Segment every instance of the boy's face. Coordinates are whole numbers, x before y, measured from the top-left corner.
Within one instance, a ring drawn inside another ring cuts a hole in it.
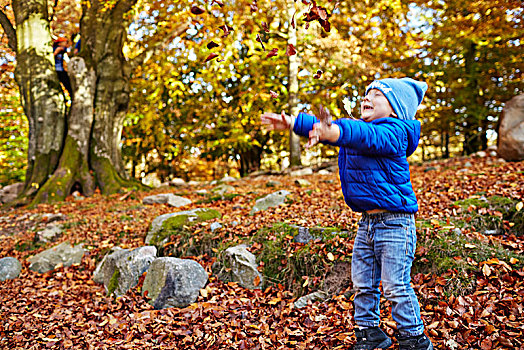
[[[364,121],[369,122],[377,119],[391,116],[394,112],[392,108],[387,99],[381,91],[377,89],[370,89],[367,94],[364,98],[361,104],[361,116]]]

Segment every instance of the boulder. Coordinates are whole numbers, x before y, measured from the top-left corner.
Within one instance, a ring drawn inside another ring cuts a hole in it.
[[[296,185],[303,188],[312,186],[310,185],[312,184],[308,181],[304,179],[296,179],[295,181],[295,185]]]
[[[7,203],[12,201],[17,198],[18,195],[20,194],[24,187],[24,183],[15,183],[4,187],[0,189],[0,203]]]
[[[220,278],[226,281],[238,282],[242,287],[250,289],[260,289],[263,282],[263,277],[257,269],[256,257],[252,253],[248,251],[244,245],[238,245],[240,246],[231,247],[225,250],[222,257],[222,270],[219,274]]]
[[[27,260],[30,262],[29,269],[40,273],[44,273],[55,269],[58,265],[62,264],[65,267],[80,263],[85,251],[82,247],[84,244],[80,244],[73,247],[70,243],[66,241],[60,244],[35,255]]]
[[[208,275],[204,268],[194,260],[169,257],[162,257],[154,260],[149,269],[145,278],[142,290],[143,295],[147,293],[147,297],[152,299],[148,302],[156,309],[175,307],[183,308],[193,303],[197,300],[200,290],[205,287],[208,280]]]
[[[117,247],[113,248],[111,252],[106,255],[96,268],[94,272],[93,279],[96,283],[103,283],[106,291],[109,295],[114,293],[117,296],[122,296],[130,289],[137,285],[141,275],[148,270],[151,264],[156,258],[157,249],[153,246],[143,246],[135,249],[131,251]]]
[[[21,271],[22,267],[21,263],[15,258],[11,257],[5,257],[0,259],[0,282],[9,279],[13,279],[18,277]]]
[[[42,230],[36,232],[35,234],[34,241],[38,243],[46,243],[55,241],[62,235],[63,231],[61,225],[57,225],[51,224],[46,227]]]
[[[256,212],[266,210],[271,207],[276,207],[284,203],[286,198],[289,194],[291,193],[285,190],[280,190],[270,194],[265,197],[256,200],[255,205],[251,210],[250,215],[252,215]]]
[[[57,221],[61,221],[67,219],[67,216],[63,214],[59,213],[47,213],[43,214],[41,219],[43,223],[44,222],[49,223]]]
[[[172,234],[186,226],[199,222],[220,218],[221,214],[217,210],[205,208],[198,208],[193,210],[164,214],[157,217],[152,221],[150,228],[145,239],[145,243],[159,246],[163,245],[164,241]]]
[[[321,291],[317,291],[301,297],[298,300],[294,302],[294,306],[299,309],[302,308],[306,307],[309,303],[312,303],[318,301],[323,301],[327,300],[329,296],[327,292]]]
[[[225,176],[225,177],[219,180],[219,182],[226,183],[230,182],[234,182],[238,180],[239,179],[229,176]]]
[[[290,176],[302,176],[309,175],[313,174],[313,170],[310,168],[305,168],[301,169],[293,171],[290,172]]]
[[[497,151],[500,157],[501,157],[507,161],[519,161],[524,160],[524,94],[519,95],[514,97],[506,103],[501,117],[498,132],[498,138]]]
[[[272,180],[268,181],[265,185],[267,187],[278,187],[282,185],[282,183],[280,181],[276,180]]]
[[[172,186],[178,187],[182,187],[187,185],[186,181],[180,178],[173,178],[173,179],[169,181],[169,185]]]
[[[186,198],[179,196],[177,196],[171,193],[163,193],[165,194],[160,194],[148,196],[143,199],[143,204],[168,204],[174,207],[179,207],[187,205],[192,203],[192,201]]]
[[[211,190],[211,192],[217,195],[223,196],[226,193],[235,191],[235,189],[233,186],[225,184],[220,184]]]

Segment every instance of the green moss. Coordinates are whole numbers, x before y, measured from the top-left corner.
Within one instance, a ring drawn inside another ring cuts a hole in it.
[[[494,230],[498,233],[505,233],[519,235],[524,235],[524,211],[517,211],[516,206],[519,201],[509,198],[498,196],[494,196],[483,199],[476,197],[454,202],[455,205],[461,207],[463,211],[468,210],[468,214],[469,218],[467,220],[469,225],[474,229],[480,232],[484,232],[488,230]],[[491,212],[481,214],[476,210],[469,210],[472,205],[478,208],[484,208]],[[513,226],[509,227],[504,225],[504,221],[512,222]],[[494,211],[501,213],[502,217],[499,215],[495,215]]]
[[[200,200],[196,202],[197,204],[210,203],[221,200],[228,201],[230,201],[239,196],[241,196],[241,194],[233,193],[227,193],[223,195],[214,195],[209,197],[205,199]]]
[[[118,286],[118,282],[120,277],[120,271],[116,268],[110,280],[107,289],[108,287],[108,295],[112,295]]]
[[[504,248],[500,245],[482,241],[470,238],[464,235],[451,232],[427,233],[432,231],[422,230],[419,234],[417,245],[419,254],[416,258],[413,264],[413,273],[430,273],[444,277],[449,281],[444,287],[444,293],[458,295],[468,294],[474,290],[476,278],[475,274],[478,270],[477,264],[493,257],[508,262],[512,257],[524,262],[524,257]]]
[[[161,228],[151,240],[151,244],[158,246],[164,239],[175,235],[174,239],[182,239],[183,243],[188,241],[193,235],[193,234],[189,228],[198,223],[215,219],[221,218],[221,214],[218,210],[212,209],[205,209],[201,210],[197,210],[194,212],[196,216],[188,214],[175,215],[165,220],[162,224]],[[163,247],[158,247],[160,251],[159,254],[186,255],[191,255],[188,250],[182,249],[177,249],[174,253],[172,249],[164,251]]]

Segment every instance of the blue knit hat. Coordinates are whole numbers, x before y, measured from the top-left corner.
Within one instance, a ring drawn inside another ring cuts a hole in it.
[[[414,120],[417,109],[421,102],[428,87],[427,83],[408,78],[402,78],[398,79],[394,78],[388,78],[374,81],[366,88],[366,95],[370,89],[377,89],[381,91],[388,100],[398,118],[402,120]]]

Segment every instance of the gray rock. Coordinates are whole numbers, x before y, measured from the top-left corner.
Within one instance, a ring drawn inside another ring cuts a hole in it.
[[[192,180],[188,182],[187,185],[190,186],[199,186],[201,183],[197,181]]]
[[[225,183],[230,182],[234,182],[238,180],[239,179],[229,176],[225,176],[225,177],[219,180],[219,182]]]
[[[211,190],[212,193],[222,196],[226,193],[231,192],[232,192],[236,189],[233,186],[225,184],[221,184]]]
[[[0,281],[4,281],[8,279],[13,279],[18,277],[21,271],[22,267],[21,263],[15,258],[11,257],[5,257],[0,259]]]
[[[237,221],[232,221],[231,223],[231,227],[232,226],[234,227],[239,225],[241,224]]]
[[[497,148],[498,155],[507,161],[519,161],[524,160],[524,94],[521,94],[514,97],[505,104],[501,118],[499,122]]]
[[[257,269],[256,257],[252,253],[248,251],[244,245],[238,245],[240,246],[230,247],[224,251],[222,265],[227,269],[222,269],[218,276],[227,281],[238,282],[242,287],[250,289],[260,289],[263,283],[263,277]]]
[[[278,187],[282,185],[283,184],[279,181],[275,180],[271,180],[269,181],[264,185],[267,187]]]
[[[312,186],[310,185],[312,184],[308,181],[304,179],[296,179],[295,182],[295,184],[303,188]]]
[[[164,193],[160,194],[148,196],[143,199],[143,204],[168,204],[174,207],[179,207],[187,205],[192,203],[192,201],[186,198],[179,196],[177,196],[171,193]]]
[[[193,303],[197,300],[200,290],[205,287],[208,279],[208,275],[204,268],[194,260],[169,257],[163,257],[154,260],[147,273],[142,289],[143,294],[147,293],[147,297],[151,299],[149,302],[156,309],[175,307],[183,308]]]
[[[463,165],[466,167],[472,167],[472,163],[468,161],[469,162],[467,162]]]
[[[489,155],[492,157],[496,157],[498,155],[496,151],[490,151]]]
[[[321,175],[328,175],[332,174],[332,172],[326,169],[322,169],[318,171],[318,174]]]
[[[215,232],[214,231],[223,227],[220,223],[216,222],[212,222],[210,226],[211,232]]]
[[[313,170],[310,168],[303,168],[303,169],[292,171],[290,172],[290,176],[302,176],[309,175],[313,174]]]
[[[143,177],[141,182],[147,186],[155,188],[161,186],[162,181],[161,181],[156,173],[150,173]]]
[[[16,199],[19,194],[20,194],[24,187],[24,183],[15,183],[4,187],[0,189],[0,203],[7,203],[12,201]]]
[[[473,156],[480,157],[478,158],[483,158],[487,157],[487,153],[484,151],[480,151],[476,152]]]
[[[55,269],[60,264],[66,267],[75,264],[80,263],[85,251],[82,247],[84,244],[80,244],[73,247],[70,243],[66,241],[60,244],[35,255],[27,260],[30,262],[29,269],[40,273],[44,273]]]
[[[63,214],[59,213],[46,213],[44,214],[43,214],[41,219],[43,222],[50,223],[67,219],[67,216]]]
[[[199,189],[201,190],[196,190],[195,193],[197,194],[204,195],[208,193],[209,192],[205,189]]]
[[[169,184],[170,186],[181,187],[185,186],[187,185],[186,181],[180,178],[175,178],[171,180],[170,179]]]
[[[55,241],[62,235],[63,231],[61,225],[56,225],[52,224],[41,230],[36,232],[34,240],[39,243],[46,243]]]
[[[306,244],[315,238],[311,235],[308,228],[304,227],[298,227],[298,233],[294,238],[294,242]]]
[[[137,285],[139,279],[142,274],[147,271],[149,267],[156,257],[157,249],[153,246],[143,246],[135,249],[131,251],[117,247],[113,248],[111,252],[106,255],[96,268],[94,272],[93,279],[96,283],[103,283],[106,291],[109,295],[114,293],[117,296],[122,296],[130,289]]]
[[[270,194],[265,197],[256,200],[255,205],[251,210],[250,215],[252,215],[256,212],[266,210],[271,207],[276,207],[284,203],[286,198],[289,194],[291,193],[285,190],[281,190]]]
[[[145,239],[145,244],[162,245],[164,238],[162,234],[164,230],[181,228],[185,225],[198,222],[205,221],[221,217],[221,214],[216,210],[205,208],[198,208],[188,211],[184,211],[160,215],[153,220],[150,228]]]
[[[301,297],[298,300],[294,302],[294,306],[299,309],[305,307],[309,304],[307,303],[312,303],[318,301],[323,301],[327,300],[329,296],[326,292],[322,291],[317,291]]]

